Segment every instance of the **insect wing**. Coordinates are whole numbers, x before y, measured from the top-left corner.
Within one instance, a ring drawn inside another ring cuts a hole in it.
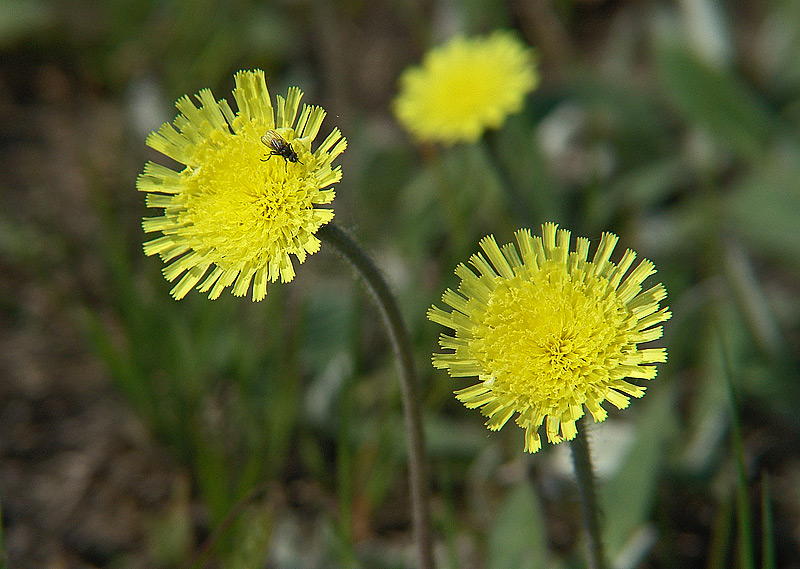
[[[297,154],[289,143],[279,134],[273,130],[268,130],[261,138],[262,142],[270,148],[271,148],[270,156],[275,155],[283,157],[287,162],[299,162]]]
[[[262,143],[271,148],[275,152],[279,154],[283,153],[288,144],[282,136],[273,130],[268,130],[261,138]]]

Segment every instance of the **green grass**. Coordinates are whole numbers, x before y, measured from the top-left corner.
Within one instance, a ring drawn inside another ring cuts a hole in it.
[[[394,363],[375,309],[343,264],[325,249],[298,267],[295,282],[275,285],[259,305],[225,294],[214,303],[194,292],[178,303],[170,298],[159,260],[143,257],[138,223],[145,209],[133,179],[151,156],[137,130],[151,114],[169,121],[176,97],[211,86],[217,98],[228,95],[236,69],[264,68],[274,93],[296,83],[329,112],[321,132],[339,125],[349,140],[336,200],[337,222],[355,233],[388,276],[412,334],[431,457],[432,509],[447,568],[475,559],[482,568],[584,566],[570,477],[559,465],[559,447],[524,456],[521,430],[510,424],[496,434],[486,430],[478,413],[464,409],[451,394],[468,383],[433,370],[429,363],[439,331],[424,313],[456,279],[452,272],[489,232],[508,243],[515,229],[555,221],[596,243],[602,230],[621,236],[616,261],[627,246],[655,262],[675,318],[664,326],[669,357],[643,399],[609,418],[629,435],[600,484],[606,545],[612,557],[627,552],[653,529],[657,538],[637,559],[663,567],[777,567],[800,552],[796,539],[779,542],[775,531],[797,523],[798,498],[774,495],[794,482],[800,399],[800,255],[800,62],[800,10],[790,1],[746,3],[758,17],[715,0],[669,4],[557,1],[521,14],[522,5],[459,0],[447,5],[456,17],[446,25],[472,34],[512,25],[537,48],[544,77],[522,111],[475,145],[419,149],[405,135],[388,112],[397,74],[442,34],[430,16],[396,2],[286,3],[132,0],[110,3],[106,11],[68,2],[37,3],[36,14],[2,18],[13,35],[3,49],[63,70],[85,105],[109,105],[122,125],[98,176],[89,159],[68,165],[94,181],[92,266],[101,273],[102,295],[64,300],[117,389],[192,480],[188,495],[206,515],[197,537],[190,514],[177,508],[151,531],[162,539],[162,567],[186,566],[208,533],[215,536],[196,566],[254,567],[269,556],[281,566],[405,567],[410,538],[402,418]],[[50,282],[40,254],[53,233],[51,221],[9,207],[0,224],[0,250],[11,265],[38,282]],[[725,43],[730,61],[717,62],[690,32],[685,5],[706,6],[723,14],[713,35]],[[91,37],[64,34],[71,13],[114,25],[96,27]],[[85,243],[59,234],[56,264]],[[780,450],[774,457],[753,454],[763,432]],[[132,87],[134,78],[156,88],[153,101]],[[751,505],[761,479],[760,518]],[[394,32],[370,26],[377,14]],[[7,298],[7,313],[16,314],[16,299]],[[780,21],[782,36],[765,32]]]

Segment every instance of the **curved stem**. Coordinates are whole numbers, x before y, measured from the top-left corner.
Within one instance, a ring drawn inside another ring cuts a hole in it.
[[[596,485],[596,480],[594,475],[586,430],[586,416],[577,421],[577,435],[571,442],[572,457],[578,484],[582,514],[582,519],[586,535],[589,562],[588,565],[590,569],[605,569],[606,567],[600,529],[599,518],[600,513],[597,496]]]
[[[396,301],[382,275],[364,250],[345,231],[330,223],[317,230],[317,236],[337,250],[351,264],[370,290],[379,308],[395,354],[399,372],[408,448],[409,474],[415,537],[418,551],[419,569],[434,569],[433,560],[427,482],[427,468],[425,456],[421,412],[418,397],[416,376],[410,340]]]

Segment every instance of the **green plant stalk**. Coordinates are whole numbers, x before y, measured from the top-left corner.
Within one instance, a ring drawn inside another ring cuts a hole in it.
[[[593,569],[606,569],[606,566],[599,522],[599,508],[595,478],[592,465],[588,439],[586,432],[586,416],[577,421],[577,435],[571,442],[572,457],[578,485],[582,516],[582,520],[586,534],[586,542],[588,557],[588,568]]]
[[[213,531],[194,553],[188,562],[185,567],[195,569],[201,566],[201,562],[206,560],[215,544],[222,539],[236,520],[247,508],[252,503],[263,496],[266,491],[266,485],[262,482],[253,487],[250,491],[231,508],[226,515]]]
[[[733,499],[725,499],[720,502],[718,510],[711,527],[712,531],[708,548],[707,561],[705,567],[708,569],[729,569],[727,563],[727,553],[729,550],[732,537],[733,511]]]
[[[341,568],[350,569],[358,567],[353,545],[352,518],[353,468],[352,464],[353,458],[349,443],[351,429],[350,425],[352,397],[352,380],[348,377],[342,387],[339,398],[338,425],[338,441],[336,458],[337,468],[337,484],[339,499],[338,520],[341,543],[339,550]]]
[[[731,433],[736,472],[736,502],[738,539],[737,546],[740,564],[743,569],[755,569],[755,557],[753,549],[753,539],[752,524],[749,505],[746,470],[744,462],[744,452],[743,439],[738,409],[738,403],[735,389],[732,360],[720,325],[717,330],[720,346],[724,373],[730,406],[731,422]]]
[[[761,483],[762,489],[762,552],[761,569],[775,569],[775,556],[774,529],[772,512],[770,503],[771,497],[769,477],[766,472],[762,474]]]
[[[318,229],[317,236],[330,245],[351,264],[366,284],[378,306],[396,357],[399,373],[408,448],[409,474],[414,531],[419,561],[419,569],[434,569],[427,482],[427,467],[425,455],[421,413],[418,396],[416,375],[410,339],[395,298],[390,291],[385,280],[371,259],[352,237],[335,225],[330,223]]]

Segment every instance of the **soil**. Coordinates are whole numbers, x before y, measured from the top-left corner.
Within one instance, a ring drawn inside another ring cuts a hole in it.
[[[146,529],[187,486],[187,476],[147,431],[113,387],[106,371],[92,352],[82,324],[87,302],[102,310],[103,270],[98,264],[97,221],[92,197],[98,186],[112,192],[120,176],[113,172],[124,122],[114,109],[92,94],[91,89],[53,64],[27,65],[20,59],[0,65],[0,308],[0,492],[9,565],[18,569],[41,568],[103,567],[124,558],[124,567],[154,566]],[[90,171],[97,179],[87,179]]]

